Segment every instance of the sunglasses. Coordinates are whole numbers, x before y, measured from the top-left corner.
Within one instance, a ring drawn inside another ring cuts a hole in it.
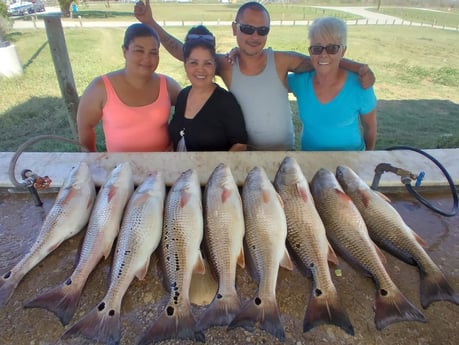
[[[247,35],[251,35],[255,33],[255,30],[259,36],[265,36],[269,33],[270,29],[271,28],[266,26],[256,27],[251,25],[245,24],[243,24],[235,22],[239,28],[242,33]]]
[[[308,48],[310,53],[310,55],[320,55],[323,51],[324,49],[327,53],[328,54],[337,54],[339,50],[341,47],[341,45],[334,44],[330,44],[326,46],[315,45],[311,46]]]
[[[198,34],[190,34],[186,36],[186,41],[199,40],[211,42],[211,43],[215,43],[215,38],[213,35],[205,34],[206,35]]]

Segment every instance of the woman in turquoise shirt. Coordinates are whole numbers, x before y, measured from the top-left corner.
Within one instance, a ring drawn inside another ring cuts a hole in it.
[[[303,129],[301,139],[301,149],[310,151],[333,150],[373,150],[375,146],[377,126],[376,115],[376,106],[377,102],[373,87],[362,89],[357,75],[340,68],[339,64],[346,51],[347,43],[347,30],[346,25],[342,20],[332,17],[323,17],[315,20],[309,30],[309,37],[310,43],[309,52],[315,71],[288,75],[289,88],[297,98],[299,116],[303,124]]]

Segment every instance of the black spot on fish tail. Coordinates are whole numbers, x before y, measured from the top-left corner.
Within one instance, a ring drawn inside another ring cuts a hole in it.
[[[8,301],[14,292],[16,288],[19,283],[19,280],[11,278],[11,272],[9,272],[3,276],[0,280],[0,307],[3,307]]]
[[[396,287],[390,291],[382,289],[378,290],[377,289],[375,307],[375,324],[377,329],[381,330],[391,324],[404,321],[412,321],[425,322],[427,321],[424,315],[409,301],[406,298]]]
[[[186,340],[190,340],[200,342],[205,342],[205,338],[204,333],[196,329],[196,322],[191,312],[191,307],[185,308],[179,312],[179,310],[171,306],[167,306],[161,316],[157,319],[140,339],[137,345],[145,345],[163,340],[176,338]]]
[[[350,335],[354,335],[354,330],[346,312],[344,310],[339,300],[336,290],[326,293],[313,285],[308,305],[305,314],[303,322],[303,332],[306,332],[310,330],[314,327],[323,324],[328,324],[338,326]]]
[[[211,327],[218,326],[228,326],[240,310],[241,304],[238,296],[236,292],[234,294],[230,294],[224,295],[217,293],[210,305],[207,308],[201,315],[197,323],[196,329],[200,330],[205,330]]]
[[[429,274],[427,274],[420,270],[420,298],[422,307],[425,309],[432,303],[436,301],[448,301],[453,303],[459,306],[459,296],[454,290],[448,282],[446,278],[443,273],[439,271]]]
[[[237,327],[242,327],[248,331],[252,332],[256,324],[259,324],[260,328],[273,335],[281,341],[285,341],[285,335],[284,328],[280,319],[279,311],[277,306],[277,302],[275,298],[267,298],[261,299],[260,297],[256,296],[245,305],[228,326],[228,329],[233,329]]]
[[[64,326],[70,322],[74,315],[80,299],[82,290],[68,283],[67,279],[65,282],[27,302],[24,306],[26,308],[43,308],[55,314]]]
[[[121,333],[121,322],[119,313],[112,309],[107,308],[105,302],[100,303],[74,325],[63,334],[61,338],[66,339],[77,336],[81,336],[92,341],[112,345],[117,345],[120,343]]]

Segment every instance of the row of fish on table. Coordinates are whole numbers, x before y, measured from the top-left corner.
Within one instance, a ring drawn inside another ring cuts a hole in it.
[[[80,336],[108,344],[118,344],[121,338],[121,305],[123,297],[134,278],[143,279],[147,273],[151,256],[158,247],[165,274],[165,284],[170,294],[162,313],[137,343],[143,345],[169,338],[179,338],[205,342],[204,330],[214,326],[241,327],[251,331],[256,325],[283,341],[285,335],[276,298],[276,285],[279,267],[293,269],[291,256],[298,267],[312,276],[312,287],[303,322],[304,332],[320,324],[333,324],[354,335],[353,326],[340,301],[330,273],[328,262],[338,263],[335,251],[373,279],[376,288],[375,307],[375,326],[380,330],[393,323],[403,321],[427,322],[423,313],[407,300],[391,279],[384,266],[384,257],[378,246],[391,252],[402,260],[419,268],[421,306],[426,309],[433,301],[446,300],[459,305],[459,297],[422,247],[423,241],[405,223],[399,214],[379,193],[375,192],[349,167],[339,166],[335,174],[325,169],[318,170],[309,184],[295,158],[285,156],[272,183],[262,167],[255,167],[248,173],[240,194],[229,167],[221,162],[208,178],[203,196],[196,171],[191,168],[180,175],[167,193],[162,173],[158,171],[152,173],[135,189],[130,163],[121,163],[115,167],[97,194],[88,165],[82,162],[74,168],[60,190],[34,244],[19,262],[0,277],[0,307],[5,305],[24,276],[64,241],[86,227],[79,260],[72,274],[61,284],[26,302],[25,307],[44,308],[54,313],[65,326],[71,321],[76,311],[86,280],[101,259],[108,257],[116,240],[109,285],[105,295],[98,304],[64,333],[61,338]],[[202,245],[218,282],[218,288],[214,298],[196,321],[192,313],[189,291],[193,273],[204,273],[205,263],[201,251]],[[258,286],[256,294],[242,306],[236,288],[237,264],[244,268],[246,263]]]

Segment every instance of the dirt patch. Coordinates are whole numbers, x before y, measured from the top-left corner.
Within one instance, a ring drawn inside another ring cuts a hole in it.
[[[419,274],[417,268],[406,264],[386,253],[388,273],[407,298],[423,312],[428,319],[428,323],[406,322],[391,325],[381,331],[375,329],[373,309],[375,290],[373,282],[350,267],[341,258],[340,265],[342,276],[332,275],[341,300],[355,329],[355,336],[348,335],[335,326],[322,325],[303,334],[302,327],[304,314],[311,288],[311,281],[297,270],[289,271],[280,268],[277,290],[278,303],[286,333],[285,345],[312,344],[389,344],[424,345],[433,344],[452,345],[457,343],[459,324],[459,306],[446,302],[434,302],[428,309],[422,310],[419,300]],[[69,326],[63,327],[54,315],[43,309],[24,309],[23,304],[36,295],[60,283],[72,273],[80,243],[84,236],[83,232],[64,243],[24,277],[6,306],[0,309],[0,345],[48,345],[91,344],[91,342],[78,338],[64,341],[59,339],[63,332],[96,305],[104,295],[108,284],[111,258],[99,264],[89,278],[83,292],[78,309]],[[392,196],[395,206],[409,225],[429,244],[427,251],[444,273],[453,287],[459,291],[459,215],[448,219],[432,212],[409,197],[405,201]],[[55,194],[42,195],[44,207],[35,207],[30,196],[1,192],[0,211],[2,216],[0,227],[0,274],[5,271],[21,258],[34,241],[44,218],[54,202]],[[141,336],[161,312],[168,298],[161,282],[162,278],[155,254],[145,281],[134,280],[124,298],[122,310],[122,335],[121,344],[136,344]],[[222,327],[216,327],[205,332],[207,344],[281,344],[273,337],[257,328],[253,333],[238,329],[228,331]],[[245,270],[238,269],[237,288],[243,302],[248,300],[255,292],[256,286]],[[449,195],[436,197],[437,201],[447,209],[449,204]],[[158,344],[192,344],[192,341],[170,340]],[[193,312],[197,318],[205,307],[193,306]]]

